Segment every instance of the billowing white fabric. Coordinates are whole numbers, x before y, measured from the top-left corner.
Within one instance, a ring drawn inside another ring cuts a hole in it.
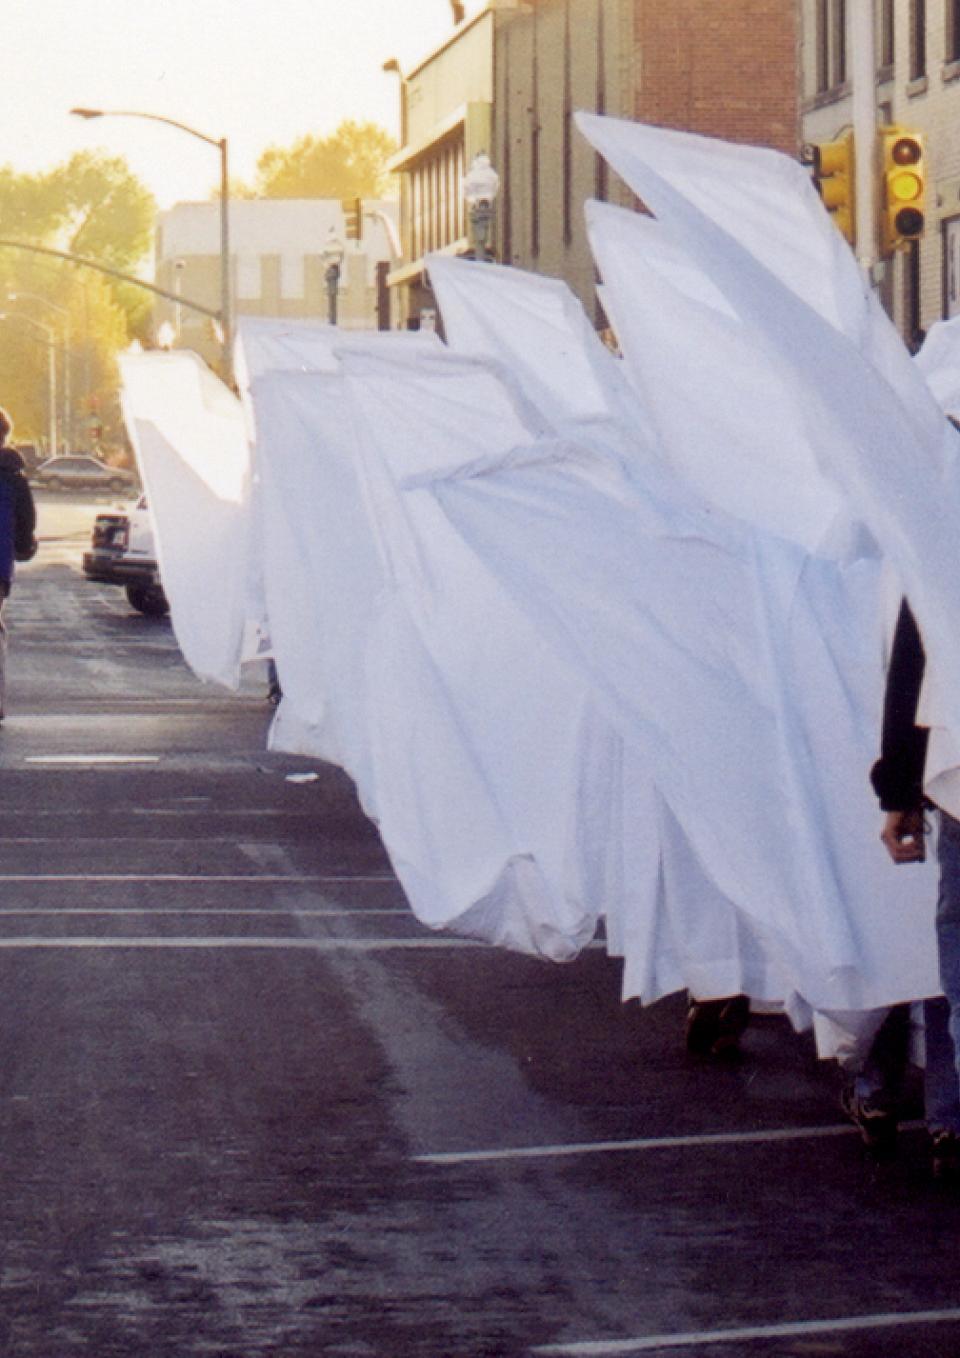
[[[443,437],[433,423],[414,441],[403,408],[384,408],[385,448],[370,443],[357,416],[377,399],[367,385],[358,401],[353,377],[267,373],[251,386],[265,514],[264,558],[268,608],[286,696],[297,722],[310,717],[329,757],[336,757],[355,778],[363,805],[375,819],[413,908],[424,921],[556,958],[572,956],[595,931],[596,910],[557,892],[576,804],[569,774],[583,719],[584,687],[553,661],[542,640],[514,610],[485,569],[455,541],[426,495],[399,493],[396,475],[434,473],[464,441],[461,423],[468,413],[512,439],[525,436],[522,423],[491,381],[471,390],[463,370],[455,369]],[[403,398],[413,405],[437,384],[435,372],[418,377],[420,363],[403,366]],[[328,698],[321,713],[309,707],[317,689]],[[478,430],[474,440],[484,459],[489,453]]]
[[[250,465],[249,448],[239,401],[195,354],[188,351],[121,356],[124,417],[135,451],[156,529],[157,556],[175,634],[186,661],[201,678],[237,687],[247,638],[260,620],[252,581],[249,503]]]
[[[675,874],[665,912],[644,902],[650,929],[670,937],[675,971],[703,993],[720,993],[735,978],[762,998],[788,998],[795,991],[817,1007],[856,1008],[887,1002],[905,985],[911,995],[935,988],[932,941],[895,960],[884,914],[868,941],[856,936],[866,911],[854,919],[844,899],[847,891],[872,905],[874,890],[890,880],[865,779],[862,711],[848,711],[851,699],[847,638],[830,634],[835,567],[825,562],[823,579],[799,601],[794,597],[799,552],[711,515],[679,516],[625,480],[614,458],[605,463],[591,451],[540,439],[523,443],[500,417],[485,377],[467,423],[459,415],[449,434],[468,428],[487,453],[482,464],[466,449],[462,469],[450,467],[445,449],[431,477],[423,466],[409,486],[432,493],[453,526],[567,665],[586,680],[598,708],[591,721],[602,736],[582,757],[590,768],[610,757],[608,728],[652,767],[668,823],[658,850]],[[438,368],[421,390],[403,368],[360,362],[347,366],[357,387],[356,422],[379,446],[380,459],[401,471],[398,421],[422,449],[467,391],[463,375]],[[653,839],[649,826],[619,819],[612,835],[601,810],[592,814],[594,848],[608,863],[625,856],[625,845]],[[711,912],[702,908],[704,884],[734,908],[740,937],[720,956]],[[446,525],[407,504],[406,524],[430,526],[419,538],[431,553]],[[852,600],[848,628],[871,616],[861,600]],[[880,674],[876,666],[871,697],[879,708]],[[864,572],[868,600],[873,587],[872,566]],[[856,785],[864,793],[850,805],[846,794]],[[449,618],[439,636],[447,639],[455,624]],[[518,672],[507,700],[522,690]],[[701,953],[693,924],[707,938]]]
[[[270,371],[335,373],[339,367],[335,352],[338,346],[348,342],[362,349],[372,345],[377,350],[399,346],[402,353],[416,347],[431,351],[441,343],[434,332],[343,332],[334,326],[321,324],[312,319],[242,316],[237,321],[237,339],[234,368],[238,387],[243,394],[258,376]]]
[[[948,752],[960,749],[960,629],[956,625],[960,588],[960,492],[955,433],[936,404],[919,368],[911,360],[875,301],[864,294],[859,325],[849,309],[810,305],[785,268],[772,223],[765,230],[731,233],[731,169],[749,162],[759,180],[761,155],[780,189],[788,160],[771,152],[739,156],[740,147],[578,114],[578,125],[651,209],[679,249],[704,272],[754,344],[788,375],[790,388],[802,393],[798,409],[824,475],[836,483],[869,529],[898,574],[920,624],[928,656],[924,715],[933,728],[934,747]],[[952,772],[928,761],[926,790],[937,801],[940,777],[953,784]],[[856,267],[851,259],[840,267],[840,277]],[[716,181],[709,192],[700,187],[703,177]],[[811,279],[811,301],[821,296]]]
[[[889,581],[870,534],[850,518],[842,491],[822,473],[797,413],[797,397],[774,367],[766,385],[755,374],[766,371],[764,350],[752,350],[722,299],[694,265],[650,240],[659,223],[598,205],[591,232],[601,266],[629,320],[620,336],[627,367],[654,425],[669,435],[660,446],[681,476],[711,502],[764,530],[760,570],[767,634],[757,633],[756,644],[780,660],[767,694],[782,706],[783,768],[793,770],[812,760],[813,776],[806,801],[783,790],[791,821],[808,821],[796,840],[796,853],[810,833],[814,856],[832,863],[842,882],[837,907],[864,948],[860,958],[870,976],[869,994],[904,998],[937,990],[932,930],[924,931],[903,897],[920,896],[920,919],[929,923],[933,870],[894,875],[878,841],[876,804],[865,774],[876,753],[882,692],[882,640],[889,613]],[[715,925],[729,905],[719,888],[729,845],[709,847],[701,837],[706,801],[696,811],[691,801],[680,815],[657,821],[664,829],[661,850],[674,863],[678,834],[683,833],[683,872],[673,872],[663,911],[683,918],[674,935],[703,939],[707,918]],[[480,269],[450,261],[433,278],[444,314],[455,282],[458,314],[484,317],[484,328],[458,323],[450,340],[480,348],[503,330],[511,365],[521,364],[525,389],[544,390],[525,379],[546,349],[521,328],[519,342],[510,324],[509,294]],[[687,951],[679,971],[697,993],[722,993],[719,958],[731,956],[715,935],[711,962],[705,967]],[[742,928],[729,945],[756,996],[770,992],[757,979],[759,951]],[[650,994],[650,978],[638,960],[652,949],[633,945],[628,950],[627,993]],[[656,494],[643,457],[627,465],[644,500]],[[540,282],[511,271],[524,317],[534,309],[525,300]],[[758,799],[752,824],[768,840],[772,828]],[[808,550],[791,552],[770,530],[805,541]],[[728,324],[734,339],[715,333],[713,306]],[[677,949],[666,947],[661,928],[658,946],[660,967]],[[490,542],[485,557],[503,563],[503,549]],[[811,506],[804,531],[796,531],[803,503]],[[569,354],[577,327],[568,324],[563,345]],[[702,389],[705,369],[716,375],[706,399]],[[583,602],[568,584],[557,596]],[[704,635],[685,609],[692,636]],[[529,549],[531,529],[520,538]],[[670,503],[678,505],[676,481]]]
[[[930,328],[919,351],[914,358],[940,408],[946,413],[960,416],[960,317],[954,317],[949,320],[936,321]]]
[[[882,541],[903,579],[912,581],[904,515],[881,516],[881,487],[863,464],[887,418],[913,458],[942,422],[912,367],[904,374],[868,298],[827,235],[807,240],[808,199],[790,200],[792,170],[767,184],[756,162],[758,202],[769,204],[769,228],[753,232],[755,259],[704,214],[727,211],[727,190],[674,142],[668,162],[697,185],[696,203],[638,160],[638,189],[658,223],[598,211],[591,221],[626,359],[620,364],[599,347],[565,289],[487,266],[430,262],[452,347],[260,324],[243,337],[242,386],[256,440],[256,485],[245,501],[285,695],[271,739],[277,746],[335,758],[354,778],[417,915],[426,922],[557,959],[575,955],[604,914],[612,950],[625,956],[625,992],[648,999],[685,985],[704,997],[741,990],[794,1011],[868,1009],[937,989],[931,921],[904,907],[902,878],[887,867],[865,771],[874,752],[882,679],[878,640]],[[833,273],[810,307],[792,283],[811,253]],[[754,359],[741,422],[729,406],[744,364]],[[657,343],[658,381],[643,374],[640,351]],[[643,316],[649,286],[661,313],[659,330]],[[732,479],[752,486],[748,504],[728,491]],[[688,412],[669,366],[687,374]]]

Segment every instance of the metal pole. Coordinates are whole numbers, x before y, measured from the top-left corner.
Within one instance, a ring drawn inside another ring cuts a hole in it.
[[[341,269],[339,263],[334,262],[329,265],[325,272],[325,281],[327,290],[328,310],[328,321],[331,326],[336,326],[338,319],[338,290]]]
[[[71,330],[69,319],[65,319],[64,328],[63,362],[64,372],[64,411],[63,434],[68,443],[68,451],[72,450],[75,446],[72,400],[71,377]]]
[[[229,242],[229,187],[228,164],[228,142],[225,136],[217,143],[220,149],[221,165],[220,224],[221,294],[220,319],[222,335],[222,359],[225,381],[232,387],[234,380],[232,360],[232,319]]]
[[[876,192],[877,135],[876,37],[873,0],[854,0],[848,5],[852,87],[852,116],[855,150],[855,200],[857,259],[868,283],[874,284],[878,257],[878,216]]]
[[[57,418],[56,404],[57,398],[56,369],[56,348],[52,340],[47,340],[48,350],[49,406],[49,424],[50,456],[56,456],[58,451]]]

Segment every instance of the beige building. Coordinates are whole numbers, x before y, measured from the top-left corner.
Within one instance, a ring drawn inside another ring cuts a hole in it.
[[[432,251],[465,255],[472,246],[462,191],[463,174],[479,152],[488,153],[502,183],[490,247],[498,260],[568,279],[594,316],[594,272],[583,225],[582,202],[590,196],[608,196],[608,177],[604,166],[575,131],[572,114],[577,108],[628,114],[632,84],[628,15],[633,5],[616,0],[542,0],[534,6],[521,0],[491,0],[476,16],[456,26],[449,38],[400,79],[403,146],[390,164],[401,176],[401,263],[390,272],[392,326],[417,326],[423,313],[431,313],[435,302],[424,279],[423,257]]]
[[[794,0],[635,0],[490,0],[476,16],[455,25],[448,39],[400,79],[402,147],[391,166],[401,174],[402,261],[390,273],[392,326],[414,325],[434,301],[424,282],[423,256],[433,250],[465,254],[471,246],[459,185],[464,170],[480,150],[488,153],[501,179],[492,251],[503,262],[565,279],[599,328],[605,324],[595,293],[596,274],[586,239],[582,204],[593,197],[631,205],[631,196],[577,133],[573,113],[586,110],[772,146],[795,155],[799,147],[797,16]]]
[[[395,201],[365,200],[362,240],[348,242],[343,209],[338,199],[251,199],[230,203],[230,266],[234,315],[327,319],[328,309],[324,248],[334,236],[345,247],[337,299],[338,324],[347,329],[376,329],[385,319],[385,275],[395,251],[397,206]],[[160,287],[216,310],[220,304],[220,228],[218,203],[181,203],[158,215],[155,242],[155,279]],[[154,334],[169,339],[175,346],[193,348],[215,366],[220,348],[210,319],[184,305],[158,299],[154,312]]]
[[[876,0],[877,100],[879,121],[922,133],[926,140],[926,228],[921,242],[900,251],[882,267],[881,296],[906,340],[938,319],[960,313],[960,4],[955,0]],[[850,51],[850,12],[846,0],[801,0],[801,61],[803,85],[803,126],[805,141],[828,141],[851,124]]]
[[[400,74],[401,127],[402,147],[389,166],[401,176],[400,220],[401,258],[387,277],[391,291],[390,320],[392,328],[418,327],[422,312],[433,310],[434,302],[423,272],[423,257],[432,252],[463,254],[470,248],[461,186],[464,172],[478,152],[491,152],[495,25],[500,5],[491,3],[470,20],[460,23],[443,43],[408,72]]]
[[[575,129],[573,114],[580,109],[623,117],[633,117],[637,57],[633,0],[545,0],[501,14],[496,36],[494,119],[496,134],[493,154],[502,179],[499,220],[502,261],[567,280],[599,328],[605,322],[596,300],[596,274],[585,231],[583,205],[590,198],[611,199],[628,205],[633,199]]]

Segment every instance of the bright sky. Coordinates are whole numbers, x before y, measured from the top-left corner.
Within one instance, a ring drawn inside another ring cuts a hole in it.
[[[2,0],[5,75],[0,85],[0,164],[33,171],[62,162],[77,150],[99,148],[122,156],[166,208],[176,201],[207,198],[220,177],[216,151],[177,130],[136,119],[103,119],[87,122],[68,114],[72,106],[138,110],[175,118],[214,138],[229,138],[231,177],[251,180],[258,155],[270,144],[287,145],[303,133],[326,135],[344,118],[376,121],[398,136],[398,77],[381,72],[384,60],[396,56],[405,70],[453,31],[450,0]],[[467,0],[467,14],[475,14],[484,0]]]

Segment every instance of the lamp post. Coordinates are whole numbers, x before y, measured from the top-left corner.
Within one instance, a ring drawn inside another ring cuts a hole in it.
[[[335,228],[330,227],[328,238],[321,257],[326,265],[324,276],[327,295],[329,324],[336,327],[338,320],[338,293],[345,248],[343,243],[337,235]]]
[[[468,212],[470,240],[470,257],[477,260],[491,261],[494,257],[488,246],[491,228],[494,218],[494,205],[500,185],[500,179],[486,152],[480,152],[474,158],[462,182],[462,193]]]
[[[0,312],[0,320],[11,320],[20,323],[24,322],[42,332],[47,337],[40,341],[48,346],[48,434],[50,450],[50,456],[56,456],[58,449],[57,422],[56,406],[57,402],[56,369],[55,342],[52,328],[43,323],[21,314]]]
[[[175,315],[174,324],[176,343],[180,343],[182,324],[182,303],[180,299],[182,295],[182,276],[186,261],[178,258],[174,263],[175,277],[174,290],[178,299],[175,305]]]
[[[70,449],[75,446],[73,411],[72,404],[70,360],[72,351],[71,340],[70,314],[69,309],[39,294],[17,290],[7,294],[6,301],[15,301],[22,298],[32,300],[48,307],[57,312],[64,318],[63,357],[63,417],[61,421],[61,431]]]
[[[218,318],[220,333],[223,373],[229,385],[233,386],[232,343],[232,315],[229,249],[229,205],[228,142],[226,137],[215,139],[184,123],[162,115],[130,110],[104,110],[85,108],[70,109],[71,114],[88,120],[103,117],[134,117],[163,123],[183,131],[216,148],[220,154],[221,177],[220,208],[220,266],[221,300]]]

